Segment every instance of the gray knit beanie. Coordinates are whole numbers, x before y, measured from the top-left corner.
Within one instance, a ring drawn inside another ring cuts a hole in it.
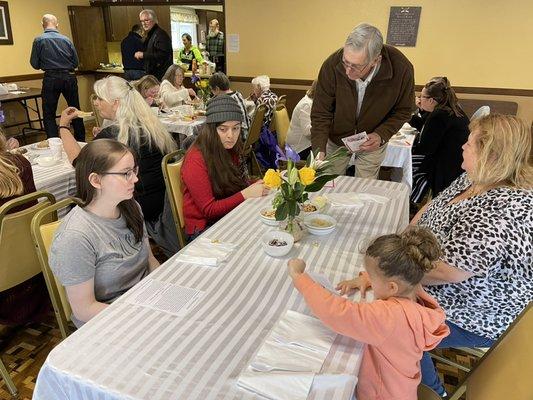
[[[221,94],[212,98],[207,104],[206,116],[207,118],[207,123],[216,123],[230,121],[243,121],[243,114],[236,100],[230,96],[225,94]]]

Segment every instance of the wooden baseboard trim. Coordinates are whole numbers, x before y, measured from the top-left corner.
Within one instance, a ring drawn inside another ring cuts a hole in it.
[[[494,95],[533,97],[533,90],[529,89],[494,88],[474,87],[453,86],[454,90],[458,93],[460,93]],[[271,78],[270,79],[271,84],[295,85],[298,86],[311,86],[312,80],[293,79]],[[253,77],[239,76],[230,76],[229,79],[233,82],[243,82],[250,83]],[[420,92],[423,87],[423,85],[415,85],[415,90]]]

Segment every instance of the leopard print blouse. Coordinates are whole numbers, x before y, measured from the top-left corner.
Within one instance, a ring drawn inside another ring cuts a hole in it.
[[[477,196],[469,198],[453,204],[447,204],[471,184],[465,172],[444,191],[431,202],[427,210],[421,217],[418,224],[429,228],[436,236],[443,249],[443,260],[453,266],[474,273],[473,277],[462,282],[429,287],[427,289],[438,301],[446,313],[449,320],[466,330],[490,339],[497,339],[533,298],[533,190],[527,190],[504,187],[495,188]]]

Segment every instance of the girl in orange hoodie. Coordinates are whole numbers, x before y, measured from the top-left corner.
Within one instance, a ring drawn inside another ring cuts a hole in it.
[[[413,227],[400,234],[385,235],[374,240],[366,250],[364,264],[366,272],[360,272],[368,275],[376,299],[370,303],[355,303],[329,292],[304,273],[305,263],[302,259],[291,259],[288,263],[289,275],[313,312],[327,326],[338,333],[368,344],[364,351],[356,392],[358,400],[417,400],[417,387],[421,381],[420,362],[423,352],[433,349],[450,332],[445,323],[445,314],[434,299],[423,290],[420,284],[424,273],[432,269],[440,254],[438,243],[432,233],[425,228]],[[341,284],[342,293],[347,289]]]

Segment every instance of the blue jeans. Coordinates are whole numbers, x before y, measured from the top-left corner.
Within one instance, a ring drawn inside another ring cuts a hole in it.
[[[438,348],[461,347],[491,347],[494,341],[492,340],[467,331],[459,327],[450,321],[446,321],[446,323],[450,329],[450,335],[443,339],[437,347]],[[425,352],[422,358],[421,363],[422,383],[430,387],[441,396],[446,392],[441,382],[429,353]]]

